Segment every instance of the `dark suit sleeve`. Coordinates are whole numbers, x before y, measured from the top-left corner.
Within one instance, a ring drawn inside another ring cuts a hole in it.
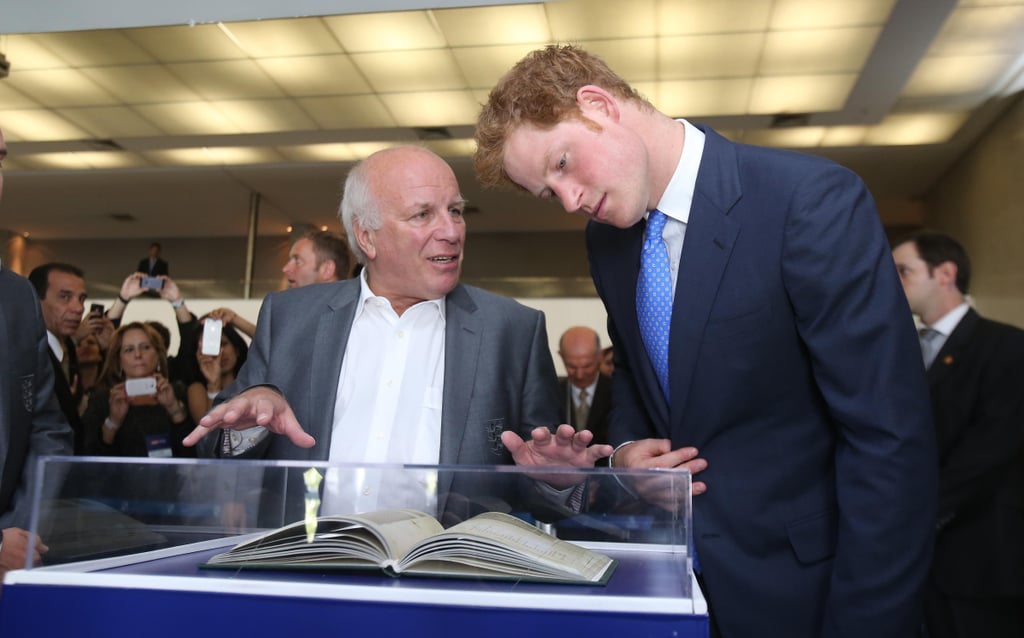
[[[815,382],[836,427],[835,486],[839,511],[837,542],[822,636],[846,636],[852,626],[862,635],[891,637],[913,635],[918,622],[916,600],[928,566],[933,539],[937,464],[927,387],[911,316],[873,202],[862,182],[847,170],[833,166],[810,173],[796,189],[784,232],[782,260],[784,283],[795,313],[799,335],[808,352]]]
[[[529,338],[528,349],[527,371],[523,389],[521,427],[519,434],[525,438],[529,438],[529,432],[536,427],[554,428],[559,424],[557,391],[558,383],[548,344],[545,317],[542,312],[537,311],[532,314],[535,318]]]

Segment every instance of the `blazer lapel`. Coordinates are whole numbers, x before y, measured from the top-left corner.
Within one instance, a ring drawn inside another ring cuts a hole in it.
[[[674,300],[669,349],[669,377],[673,423],[680,422],[687,403],[706,324],[739,231],[739,226],[726,215],[739,200],[741,195],[734,150],[712,131],[705,129],[706,140],[683,245]]]
[[[309,433],[319,441],[323,441],[329,448],[330,436],[333,426],[338,384],[347,343],[358,301],[360,288],[356,286],[346,286],[335,295],[320,318],[317,327],[313,355],[309,397],[313,404],[309,406],[308,414],[315,414],[314,424],[323,424],[324,431]],[[308,428],[311,424],[301,424]],[[340,358],[338,352],[343,353]]]
[[[450,465],[458,462],[467,422],[467,417],[477,371],[482,327],[476,314],[477,306],[463,286],[459,284],[445,299],[445,363],[441,426],[440,465]]]
[[[979,316],[974,309],[969,309],[939,350],[927,372],[929,384],[933,388],[940,383],[954,368],[964,350],[973,338],[979,322]]]

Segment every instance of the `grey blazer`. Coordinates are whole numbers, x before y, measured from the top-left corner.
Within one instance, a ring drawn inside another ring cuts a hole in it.
[[[40,305],[31,284],[25,279],[0,266],[0,528],[15,527],[27,528],[29,524],[31,487],[36,469],[36,458],[45,455],[66,455],[72,452],[72,433],[53,393],[54,378]]]
[[[535,426],[555,427],[559,422],[556,374],[549,350],[543,313],[509,299],[473,287],[459,285],[446,297],[445,378],[443,394],[440,464],[511,464],[511,457],[500,441],[501,431],[512,430],[525,437]],[[217,399],[224,400],[256,385],[271,385],[287,399],[302,427],[316,439],[316,446],[306,449],[293,445],[286,437],[270,434],[247,458],[311,460],[326,460],[329,454],[338,381],[361,286],[358,279],[302,287],[271,294],[263,302],[253,343],[238,379]],[[216,456],[220,437],[206,437],[203,454]]]

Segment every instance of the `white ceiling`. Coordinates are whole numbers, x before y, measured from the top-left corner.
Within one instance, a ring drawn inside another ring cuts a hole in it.
[[[11,63],[10,77],[0,80],[0,124],[10,149],[0,227],[38,238],[244,236],[253,192],[260,194],[259,233],[283,234],[290,223],[311,223],[339,229],[334,214],[344,173],[351,162],[386,144],[421,140],[452,161],[466,196],[479,211],[470,217],[471,232],[577,229],[583,222],[523,196],[479,191],[471,171],[472,127],[480,104],[501,74],[526,52],[550,42],[576,42],[598,54],[665,112],[711,124],[735,140],[800,149],[832,157],[861,173],[877,197],[888,224],[915,223],[914,204],[1024,86],[1024,0],[568,0],[563,2],[101,30],[0,34],[0,50]]]

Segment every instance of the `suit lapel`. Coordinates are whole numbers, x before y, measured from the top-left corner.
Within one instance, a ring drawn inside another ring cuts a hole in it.
[[[323,424],[324,431],[310,433],[319,441],[323,441],[329,450],[331,432],[333,428],[335,404],[337,399],[337,392],[345,350],[358,302],[360,287],[348,285],[342,288],[328,304],[318,323],[315,338],[315,347],[313,352],[311,382],[309,397],[314,403],[309,406],[308,414],[315,415],[314,424]],[[307,428],[313,424],[301,424]]]
[[[482,332],[482,327],[476,315],[477,307],[465,288],[459,284],[445,299],[445,362],[440,445],[440,464],[446,465],[458,463],[467,422],[470,399],[473,395],[474,381],[476,377]]]
[[[941,383],[946,376],[951,373],[962,354],[964,350],[973,339],[979,323],[979,316],[974,309],[969,309],[939,350],[927,372],[929,384],[933,388]]]
[[[732,147],[712,131],[705,129],[706,139],[681,255],[672,316],[669,352],[669,373],[673,420],[678,422],[684,414],[706,324],[739,231],[739,225],[726,215],[741,196],[735,153]]]

